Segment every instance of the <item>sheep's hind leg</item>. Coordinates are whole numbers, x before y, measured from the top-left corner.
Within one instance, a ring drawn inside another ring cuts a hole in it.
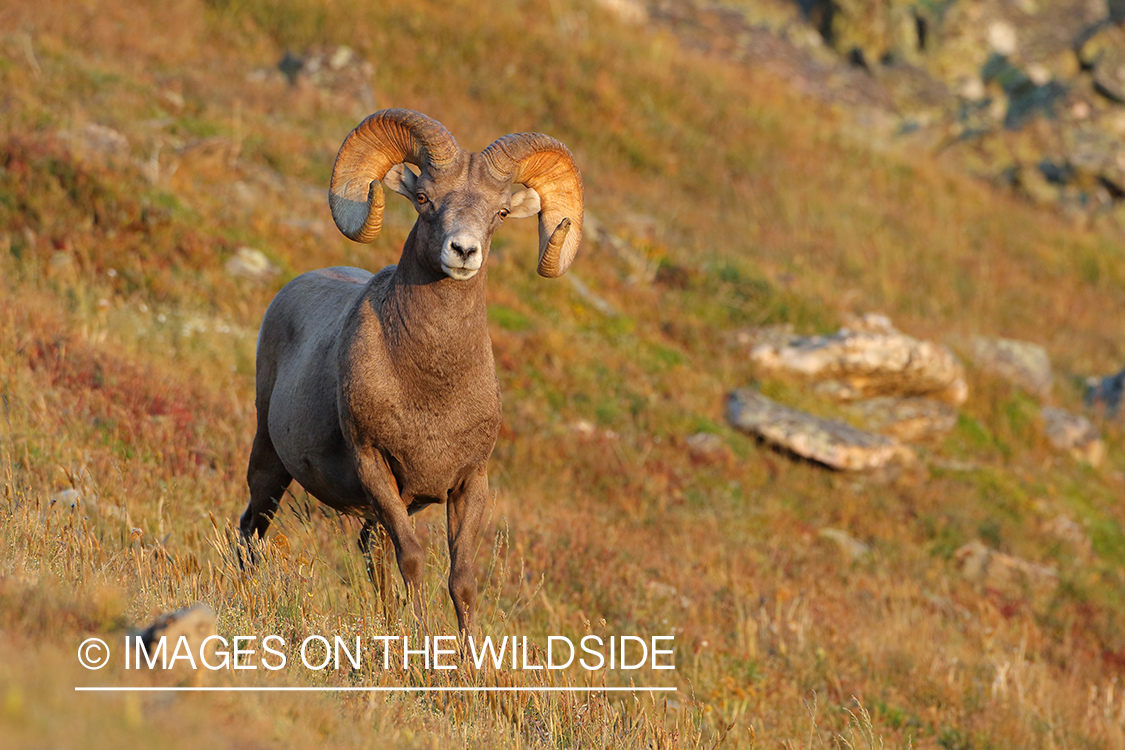
[[[285,491],[293,478],[283,465],[274,448],[268,434],[260,430],[254,440],[247,471],[247,481],[250,492],[250,501],[240,520],[240,529],[244,538],[249,541],[253,536],[262,537],[266,531]]]

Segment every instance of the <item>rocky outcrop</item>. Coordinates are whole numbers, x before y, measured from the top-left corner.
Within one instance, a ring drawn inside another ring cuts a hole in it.
[[[766,0],[734,6],[697,0],[647,0],[650,21],[670,27],[680,38],[749,65],[770,67],[802,93],[832,104],[844,113],[843,131],[878,148],[895,147],[932,153],[952,167],[989,179],[998,187],[1090,220],[1112,222],[1125,229],[1125,13],[1119,0],[1079,2],[952,0],[888,0],[876,4],[862,0]]]
[[[869,315],[859,319],[860,326],[846,327],[831,336],[794,337],[761,341],[751,348],[750,357],[758,372],[765,376],[794,378],[819,384],[817,391],[845,402],[876,396],[926,396],[953,404],[963,404],[968,392],[961,363],[947,346],[931,342],[918,340],[897,331],[884,316]]]

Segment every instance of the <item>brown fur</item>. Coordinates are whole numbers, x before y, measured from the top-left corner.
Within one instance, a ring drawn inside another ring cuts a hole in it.
[[[374,275],[356,268],[330,268],[303,274],[284,287],[268,307],[259,336],[257,363],[257,428],[248,468],[250,502],[240,522],[244,535],[263,535],[283,493],[293,477],[326,505],[366,519],[361,545],[366,548],[374,523],[382,524],[394,545],[401,573],[419,614],[424,555],[408,516],[430,504],[446,504],[451,565],[449,587],[461,630],[471,627],[476,595],[473,562],[489,494],[486,466],[500,427],[501,403],[486,318],[486,261],[492,235],[502,221],[501,210],[512,206],[511,179],[498,179],[475,154],[463,153],[434,177],[426,168],[401,191],[410,196],[420,215],[404,246],[400,262]],[[441,270],[442,242],[452,236],[476,238],[483,258],[479,273],[466,280],[453,279]]]

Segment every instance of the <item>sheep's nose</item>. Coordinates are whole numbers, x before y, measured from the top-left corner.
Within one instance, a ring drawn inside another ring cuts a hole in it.
[[[450,249],[462,260],[466,260],[470,258],[478,252],[480,248],[478,243],[468,241],[460,239],[452,239],[449,244]]]

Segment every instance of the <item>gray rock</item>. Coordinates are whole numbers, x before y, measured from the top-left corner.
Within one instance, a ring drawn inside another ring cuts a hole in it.
[[[1043,407],[1041,411],[1046,436],[1053,447],[1059,450],[1068,452],[1077,459],[1093,466],[1099,466],[1105,458],[1106,448],[1097,430],[1086,416],[1075,415],[1055,407]]]
[[[217,643],[213,640],[204,647],[204,643],[208,637],[216,634],[216,614],[209,605],[198,603],[190,607],[160,615],[147,627],[137,633],[149,654],[154,655],[161,637],[165,640],[164,651],[170,655],[174,654],[181,638],[185,639],[188,648],[197,664],[196,674],[205,672],[207,668],[197,662],[202,657],[212,664],[216,663]],[[185,660],[177,660],[177,672],[187,671]]]
[[[971,345],[973,361],[983,370],[1003,378],[1038,397],[1045,397],[1050,394],[1053,382],[1053,377],[1049,358],[1044,348],[1034,343],[1012,339],[974,336]]]
[[[1088,383],[1088,388],[1085,398],[1086,405],[1093,408],[1102,407],[1107,418],[1114,418],[1120,413],[1122,404],[1125,399],[1125,368],[1117,374],[1101,378],[1092,378]]]
[[[202,603],[198,603],[190,607],[160,615],[147,627],[138,634],[147,647],[162,636],[174,640],[183,635],[201,642],[208,636],[215,634],[216,615],[210,606]]]
[[[736,428],[757,436],[769,443],[805,458],[841,471],[859,471],[877,469],[893,463],[912,464],[915,460],[914,453],[894,439],[864,431],[842,422],[820,418],[779,404],[752,390],[742,389],[730,394],[727,406],[728,421]]]
[[[883,316],[864,316],[864,330],[845,328],[830,336],[792,337],[784,341],[766,340],[752,346],[750,357],[760,374],[791,377],[826,384],[820,391],[844,401],[880,395],[927,396],[955,404],[963,403],[968,394],[962,364],[946,346],[913,338],[898,331]]]
[[[697,461],[706,462],[720,460],[728,454],[725,444],[720,436],[712,433],[701,433],[688,436],[685,441],[690,457]]]
[[[950,433],[957,424],[958,408],[934,399],[915,397],[878,397],[849,404],[848,409],[861,424],[874,431],[891,436],[906,442],[921,442],[935,439]]]

